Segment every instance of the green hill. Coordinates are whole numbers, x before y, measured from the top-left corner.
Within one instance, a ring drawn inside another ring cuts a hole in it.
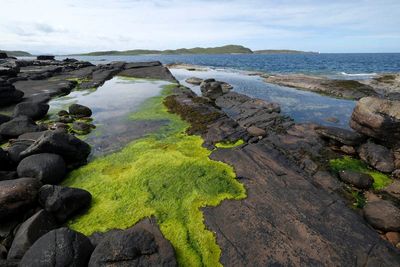
[[[7,54],[9,56],[18,57],[33,56],[29,53],[24,51],[12,51],[0,50],[0,52],[3,52]]]
[[[310,54],[308,53],[315,54],[319,52],[310,52],[295,50],[276,50],[271,49],[267,50],[258,50],[253,52],[256,54]]]
[[[199,47],[193,48],[188,49],[184,48],[173,50],[146,50],[142,49],[121,51],[103,51],[93,52],[82,54],[77,55],[93,56],[116,55],[132,55],[155,54],[250,54],[254,52],[250,49],[239,45],[227,45],[225,46],[219,47],[203,48]]]

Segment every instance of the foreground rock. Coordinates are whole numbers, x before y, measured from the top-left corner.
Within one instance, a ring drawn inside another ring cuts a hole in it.
[[[340,171],[339,174],[340,178],[345,182],[349,183],[360,189],[369,189],[372,185],[374,181],[372,177],[370,175],[362,173],[345,170],[344,171]]]
[[[360,158],[368,164],[381,172],[390,173],[394,170],[394,160],[393,153],[387,148],[381,145],[378,145],[372,142],[368,142],[360,146],[359,150],[359,154]]]
[[[4,137],[9,138],[17,137],[25,133],[32,132],[40,131],[40,127],[30,118],[26,116],[19,116],[7,122],[2,124],[0,127],[0,135]]]
[[[162,235],[155,224],[146,219],[128,230],[122,231],[114,231],[105,237],[103,239],[96,247],[90,259],[89,265],[90,267],[105,266],[109,266],[109,263],[113,263],[114,266],[170,266],[172,267],[177,266],[174,251],[171,245]]]
[[[0,220],[2,221],[11,216],[17,215],[31,207],[35,204],[38,191],[41,186],[41,184],[37,179],[33,178],[21,178],[19,179],[0,181]]]
[[[336,127],[318,127],[317,132],[322,138],[332,140],[335,142],[345,145],[352,146],[357,146],[361,144],[365,139],[365,137],[353,131],[348,130]]]
[[[368,85],[373,87],[375,91],[376,91],[383,95],[387,98],[394,100],[400,100],[400,74],[382,74],[370,80],[361,81]]]
[[[389,201],[381,200],[375,200],[377,201],[368,202],[364,208],[364,215],[366,219],[372,226],[376,228],[387,232],[390,231],[400,231],[400,210]]]
[[[39,197],[38,195],[39,202],[44,209],[54,215],[58,222],[63,223],[74,214],[78,211],[86,208],[90,205],[92,197],[90,193],[82,189],[64,187],[60,186],[48,185],[44,185],[39,191]]]
[[[91,254],[93,250],[93,247],[88,238],[81,234],[67,228],[62,228],[55,230],[53,230],[38,239],[33,245],[25,254],[22,259],[19,266],[24,267],[69,266],[87,266]]]
[[[28,177],[37,178],[43,184],[57,184],[61,182],[64,178],[66,174],[66,166],[64,161],[62,157],[56,154],[44,153],[29,156],[23,159],[19,164],[17,168],[18,175],[21,177]]]
[[[8,253],[7,259],[21,259],[25,253],[32,245],[36,240],[48,232],[56,228],[57,225],[53,217],[48,213],[42,210],[35,214],[23,223],[18,229],[15,235],[14,240]]]
[[[47,113],[49,109],[49,105],[48,104],[32,102],[23,102],[25,103],[21,103],[17,104],[14,110],[13,116],[15,117],[22,116],[26,116],[32,118],[33,120],[37,120],[41,119],[46,116]]]
[[[357,104],[352,114],[350,122],[350,126],[358,132],[377,139],[392,145],[394,143],[399,142],[400,138],[400,101],[393,101],[371,97],[367,97],[361,99]]]
[[[55,131],[47,131],[33,144],[27,149],[21,153],[21,157],[26,157],[34,154],[45,153],[50,153],[57,154],[63,157],[66,163],[72,165],[77,166],[86,163],[87,158],[90,153],[91,149],[88,144],[73,136],[69,134],[63,132]]]
[[[24,95],[24,93],[18,90],[10,83],[0,78],[0,107],[10,105],[10,104],[20,102]],[[1,71],[1,65],[0,67],[0,73]]]
[[[87,107],[82,105],[76,104],[72,104],[69,108],[69,114],[76,117],[89,117],[92,115],[92,111]]]
[[[332,96],[337,97],[349,99],[353,99],[357,100],[363,97],[370,96],[376,96],[377,94],[372,87],[353,80],[333,80],[321,77],[310,76],[304,75],[299,75],[291,74],[289,75],[275,75],[266,77],[265,80],[266,82],[280,85],[285,86],[292,87],[314,92]]]

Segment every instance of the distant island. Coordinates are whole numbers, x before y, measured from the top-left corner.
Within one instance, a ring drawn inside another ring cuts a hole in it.
[[[187,49],[188,48],[184,48],[172,50],[150,50],[140,49],[120,51],[115,50],[109,51],[99,51],[80,54],[73,54],[73,56],[95,56],[118,55],[140,55],[153,54],[157,55],[162,54],[168,54],[172,55],[183,54],[290,54],[313,53],[317,52],[307,52],[295,50],[263,50],[253,51],[246,47],[239,45],[225,45],[227,46],[215,47],[203,48],[199,47]]]
[[[9,56],[18,57],[25,57],[32,56],[31,54],[25,51],[14,51],[0,50],[0,53],[5,53]]]

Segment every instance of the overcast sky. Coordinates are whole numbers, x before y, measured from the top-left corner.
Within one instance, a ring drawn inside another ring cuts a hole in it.
[[[122,50],[142,48],[147,49],[160,49],[203,46],[216,46],[228,44],[240,44],[253,49],[294,49],[324,52],[400,52],[400,0],[276,0],[130,0],[0,0],[0,49],[29,51],[35,53],[70,53],[103,50]]]

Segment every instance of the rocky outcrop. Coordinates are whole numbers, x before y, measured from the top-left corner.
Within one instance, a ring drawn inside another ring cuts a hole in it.
[[[0,78],[0,107],[9,105],[21,101],[24,95],[24,93],[18,90],[10,83]]]
[[[26,116],[20,116],[0,125],[0,135],[4,137],[9,138],[17,137],[25,133],[32,132],[40,131],[40,127],[30,118]]]
[[[325,127],[318,127],[316,131],[323,139],[326,139],[334,141],[335,143],[339,143],[344,145],[353,146],[357,146],[361,144],[362,142],[366,140],[365,136],[361,135],[356,132],[341,128],[335,127],[327,127],[323,126]]]
[[[400,231],[400,209],[393,205],[391,202],[383,200],[378,200],[374,201],[368,202],[364,208],[364,215],[366,219],[372,226],[376,228],[387,232],[390,231]]]
[[[341,98],[352,99],[358,100],[364,97],[371,96],[376,96],[378,95],[372,87],[353,80],[333,80],[321,77],[312,76],[296,74],[291,74],[287,75],[276,75],[266,76],[265,79],[266,82],[300,89],[314,92]]]
[[[124,231],[114,231],[104,237],[96,247],[90,259],[88,267],[103,266],[108,266],[111,261],[115,266],[177,266],[177,264],[174,251],[170,243],[164,238],[156,225],[148,219],[146,219],[133,227]]]
[[[33,120],[37,120],[41,119],[46,116],[47,113],[49,109],[49,105],[48,104],[32,102],[23,102],[25,103],[20,103],[15,106],[13,115],[14,117],[25,116],[32,118]]]
[[[350,125],[356,131],[363,134],[377,139],[383,142],[390,144],[396,143],[400,138],[400,101],[394,101],[376,98],[374,97],[366,97],[357,102],[357,104],[351,116]]]
[[[370,141],[362,145],[361,145],[358,152],[361,159],[368,164],[379,171],[387,173],[391,173],[394,169],[394,160],[393,153],[387,148],[381,145],[376,144]]]
[[[55,60],[55,56],[49,55],[39,55],[38,57],[37,55],[37,60]]]
[[[91,254],[93,250],[93,247],[88,238],[81,234],[67,228],[60,228],[49,232],[37,240],[25,254],[20,262],[19,266],[23,267],[64,266],[87,266]]]
[[[41,206],[48,212],[54,215],[58,222],[63,223],[69,218],[76,213],[81,210],[86,208],[90,205],[92,197],[90,193],[85,190],[76,188],[71,188],[59,186],[51,185],[44,185],[39,191],[38,199]]]
[[[177,82],[175,78],[166,67],[165,67],[158,61],[153,62],[144,62],[130,63],[126,63],[123,69],[118,75],[129,77],[138,78],[147,78],[163,80],[170,81],[175,83]]]
[[[41,186],[40,181],[34,178],[21,178],[19,179],[0,181],[0,220],[2,221],[11,216],[19,214],[25,211],[33,205],[35,204],[36,199],[38,191]]]
[[[372,185],[374,181],[372,177],[368,174],[357,172],[347,170],[339,171],[339,175],[341,179],[345,182],[355,186],[356,188],[363,189],[369,189]]]

